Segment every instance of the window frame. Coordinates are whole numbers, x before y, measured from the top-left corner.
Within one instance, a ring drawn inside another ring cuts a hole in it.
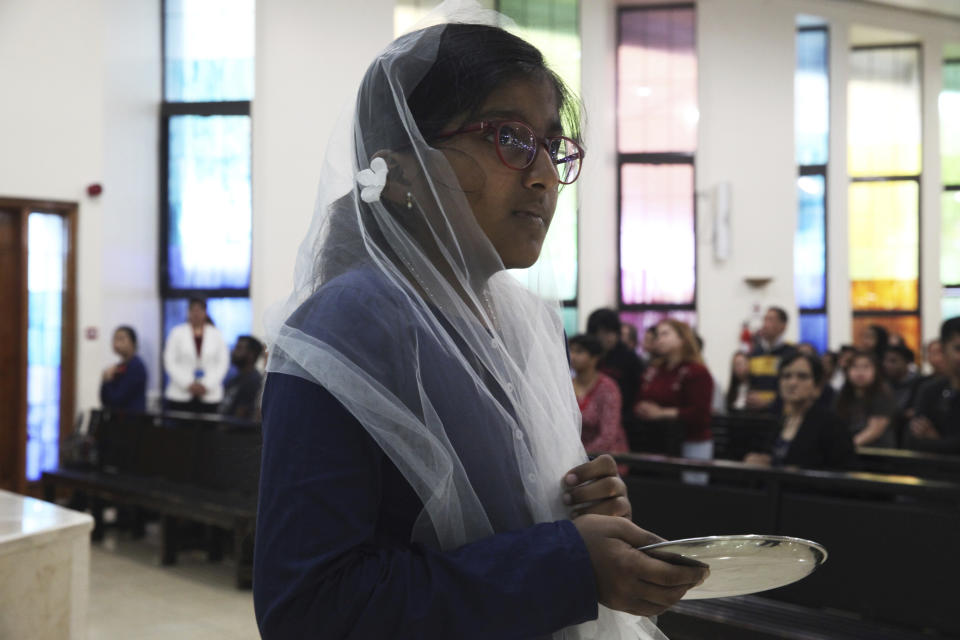
[[[960,282],[952,283],[943,283],[941,279],[941,290],[942,288],[941,298],[948,297],[960,297]],[[952,193],[960,193],[960,182],[956,183],[952,183],[942,182],[942,190],[943,194]],[[944,68],[949,65],[957,65],[960,69],[960,57],[950,58],[952,57],[946,57],[942,59],[942,64]],[[954,295],[948,295],[952,291]]]
[[[698,200],[696,190],[696,150],[689,152],[622,152],[619,147],[620,115],[619,111],[620,83],[618,77],[615,83],[614,103],[617,107],[614,132],[617,149],[617,254],[617,307],[619,311],[636,313],[657,312],[669,314],[673,312],[691,312],[696,315],[699,280],[697,276],[699,259],[697,247],[698,223]],[[693,261],[694,283],[691,303],[625,303],[623,296],[622,254],[623,198],[623,169],[624,165],[648,165],[652,166],[675,165],[689,165],[691,169],[691,190],[693,229]],[[679,10],[692,10],[696,16],[696,2],[665,2],[646,5],[625,5],[617,7],[616,43],[617,51],[615,72],[618,76],[621,63],[619,51],[623,36],[623,14],[648,11]],[[693,48],[696,54],[696,41]]]
[[[206,117],[213,116],[244,116],[250,119],[252,100],[208,101],[194,102],[168,101],[166,90],[167,86],[166,69],[167,54],[166,39],[167,28],[166,19],[167,0],[160,1],[161,86],[161,99],[159,121],[159,156],[158,223],[159,227],[158,248],[158,286],[160,301],[160,327],[166,326],[166,300],[199,296],[205,298],[250,298],[250,278],[246,287],[240,288],[188,288],[172,286],[169,269],[170,195],[169,183],[170,177],[169,165],[170,157],[170,122],[173,117],[190,115]],[[251,238],[251,273],[252,269],[252,236]],[[251,139],[250,156],[252,163],[252,143]],[[160,341],[165,344],[165,334]]]

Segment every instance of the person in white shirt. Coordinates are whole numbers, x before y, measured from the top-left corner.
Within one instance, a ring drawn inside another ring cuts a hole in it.
[[[223,381],[230,365],[228,350],[221,333],[213,324],[207,313],[206,301],[201,298],[190,298],[187,321],[173,328],[167,338],[164,350],[164,365],[168,378],[165,394],[165,408],[173,410],[216,413],[219,402],[223,399]]]

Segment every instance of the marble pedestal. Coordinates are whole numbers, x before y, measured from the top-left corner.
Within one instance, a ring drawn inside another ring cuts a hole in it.
[[[0,490],[0,640],[78,640],[86,637],[90,560],[90,533],[94,521],[89,515],[62,508],[47,502]]]

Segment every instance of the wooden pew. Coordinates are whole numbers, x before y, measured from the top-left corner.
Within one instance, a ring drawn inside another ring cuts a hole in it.
[[[764,594],[764,596],[821,611],[826,608],[843,611],[870,622],[897,625],[915,630],[932,629],[949,636],[960,634],[960,616],[955,614],[957,586],[955,576],[960,574],[960,484],[914,477],[855,472],[848,473],[761,468],[730,461],[698,461],[650,455],[620,454],[613,456],[630,467],[627,483],[637,524],[671,540],[708,535],[753,533],[795,536],[819,541],[830,553],[827,563],[806,580]],[[703,486],[681,483],[681,471],[708,471],[711,484]]]
[[[899,449],[892,449],[865,447],[859,447],[857,453],[860,469],[889,474],[918,476],[923,478],[944,480],[954,482],[960,482],[960,456],[936,454]]]
[[[252,543],[255,526],[261,443],[259,424],[217,416],[183,413],[127,413],[103,411],[95,418],[98,461],[94,469],[60,469],[43,473],[46,499],[53,501],[58,487],[66,487],[85,492],[94,499],[95,531],[102,531],[102,515],[98,506],[103,501],[143,508],[161,514],[163,526],[163,564],[173,564],[182,545],[180,521],[191,521],[233,531],[238,587],[250,587],[252,579]],[[212,550],[212,559],[218,559],[217,547]]]

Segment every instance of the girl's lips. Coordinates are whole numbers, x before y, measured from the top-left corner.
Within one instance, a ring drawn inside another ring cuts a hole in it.
[[[512,215],[529,224],[545,227],[545,221],[541,216],[529,211],[518,210],[520,211],[513,211]]]

